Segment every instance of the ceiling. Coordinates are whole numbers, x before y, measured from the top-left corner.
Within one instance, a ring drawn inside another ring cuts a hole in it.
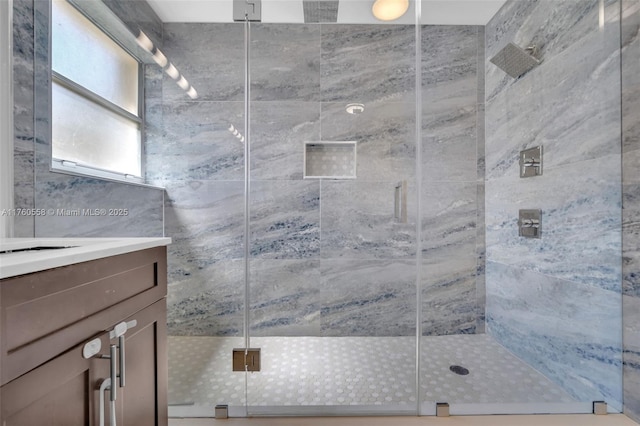
[[[434,25],[485,25],[507,0],[422,0],[421,7],[421,24]],[[163,22],[232,22],[233,0],[147,0]],[[275,23],[304,23],[303,0],[262,0],[262,22]],[[371,9],[374,0],[339,0],[337,23],[351,23],[355,24],[370,23],[385,24],[372,16]],[[415,20],[415,9],[414,0],[410,0],[409,11],[400,19],[387,23],[394,24],[413,24]]]

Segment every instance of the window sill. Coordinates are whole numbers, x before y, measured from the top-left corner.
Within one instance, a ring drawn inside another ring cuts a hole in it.
[[[152,189],[164,190],[164,187],[145,183],[142,178],[132,177],[128,177],[124,175],[100,170],[95,170],[90,168],[74,165],[66,165],[60,160],[53,159],[51,164],[50,171],[54,173],[58,173],[87,178],[106,181],[123,184],[144,187]]]

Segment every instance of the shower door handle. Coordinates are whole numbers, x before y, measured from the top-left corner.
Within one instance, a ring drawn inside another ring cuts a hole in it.
[[[402,223],[407,223],[407,180],[402,181],[397,183],[394,188],[394,218]]]

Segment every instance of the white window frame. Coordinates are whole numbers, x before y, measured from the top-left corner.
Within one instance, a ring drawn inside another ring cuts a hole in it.
[[[88,21],[118,45],[121,49],[138,62],[138,112],[137,116],[70,79],[54,71],[50,65],[51,75],[48,98],[52,100],[52,87],[56,84],[92,102],[106,110],[138,124],[140,131],[140,164],[141,176],[137,176],[104,169],[89,164],[53,157],[53,142],[52,131],[48,132],[51,136],[51,150],[50,154],[51,162],[51,171],[69,174],[115,181],[120,182],[145,185],[144,180],[145,170],[143,158],[144,157],[145,135],[144,104],[144,66],[142,61],[100,25],[83,13],[80,9],[76,8]],[[50,34],[51,55],[53,55],[53,41]],[[52,17],[51,3],[48,16]],[[69,1],[70,5],[75,8],[73,2]],[[51,122],[51,131],[54,126]],[[52,118],[53,114],[48,115]]]

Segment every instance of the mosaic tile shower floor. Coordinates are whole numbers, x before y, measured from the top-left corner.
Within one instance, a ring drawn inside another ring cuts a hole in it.
[[[346,405],[364,405],[415,406],[414,377],[415,351],[413,337],[256,337],[251,339],[251,346],[262,348],[262,372],[249,374],[247,384],[247,397],[251,406]],[[425,401],[446,401],[450,403],[552,403],[576,402],[571,396],[545,377],[510,353],[487,335],[457,335],[424,338],[422,347],[421,392]],[[246,401],[244,373],[231,372],[231,354],[233,347],[243,347],[244,339],[235,337],[174,337],[169,337],[169,404],[213,405],[217,404],[244,405]],[[469,370],[469,375],[458,375],[450,370],[450,365],[460,365]]]

